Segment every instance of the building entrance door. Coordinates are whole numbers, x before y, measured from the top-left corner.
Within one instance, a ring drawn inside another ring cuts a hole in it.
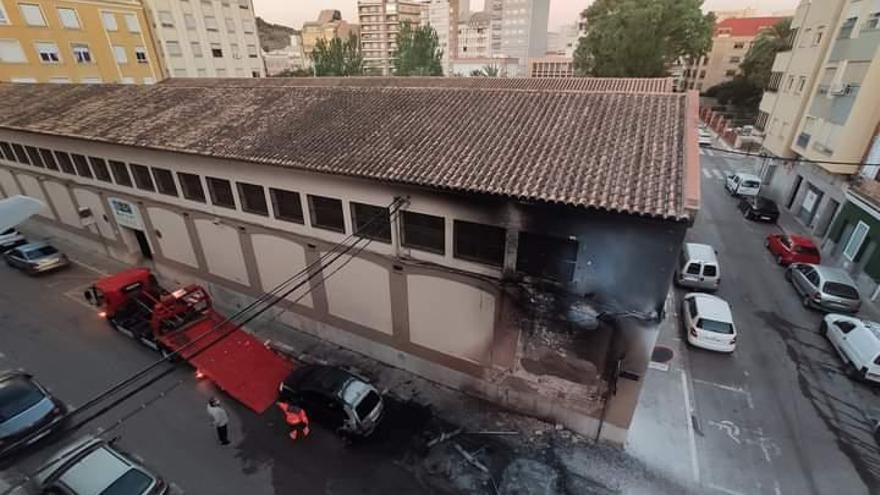
[[[142,256],[146,259],[152,259],[153,255],[148,241],[143,231],[139,230],[132,230],[135,236]]]

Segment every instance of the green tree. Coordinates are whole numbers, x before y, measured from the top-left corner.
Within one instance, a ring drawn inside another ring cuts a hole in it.
[[[704,0],[597,0],[580,15],[586,22],[586,34],[580,39],[574,55],[574,65],[578,74],[601,77],[666,77],[668,68],[678,57],[697,57],[706,53],[711,46],[711,39],[714,27],[714,14],[702,14],[701,7]]]
[[[337,36],[329,40],[319,38],[310,56],[315,76],[354,76],[363,74],[363,61],[358,38],[351,34],[348,39],[344,41]]]
[[[408,23],[402,23],[396,37],[397,50],[395,54],[394,67],[394,74],[400,76],[443,76],[442,61],[443,50],[439,47],[438,35],[430,25],[413,27]]]
[[[754,85],[762,90],[767,88],[770,79],[772,66],[777,52],[787,49],[790,37],[792,33],[791,18],[787,18],[766,29],[759,33],[740,65],[740,69],[744,78]]]
[[[495,65],[486,65],[479,69],[474,69],[470,75],[474,77],[499,77],[499,68]]]

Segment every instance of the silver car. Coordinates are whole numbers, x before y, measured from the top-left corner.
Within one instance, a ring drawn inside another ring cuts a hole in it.
[[[44,242],[38,243],[29,243],[14,248],[5,253],[5,258],[8,265],[12,267],[20,269],[31,275],[61,268],[69,265],[69,260],[65,255],[49,244]]]
[[[120,494],[131,495],[159,495],[168,493],[167,483],[127,457],[119,451],[109,442],[87,435],[60,451],[47,462],[38,475],[36,480],[43,493],[59,493],[75,495]]]
[[[785,273],[786,279],[790,281],[801,296],[805,307],[811,307],[830,312],[838,312],[855,313],[859,311],[861,304],[860,296],[855,284],[847,272],[842,269],[810,264],[796,263],[789,266]]]

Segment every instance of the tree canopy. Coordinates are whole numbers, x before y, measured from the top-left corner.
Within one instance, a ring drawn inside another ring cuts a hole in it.
[[[439,45],[438,37],[434,29],[430,25],[412,27],[410,23],[402,23],[396,37],[397,50],[394,62],[394,74],[400,76],[443,76],[442,60],[443,52]]]
[[[329,40],[319,38],[310,56],[314,69],[314,76],[354,76],[363,74],[363,59],[358,38],[351,34],[345,42],[337,36]]]
[[[701,7],[703,0],[597,0],[580,15],[586,22],[586,35],[580,39],[574,55],[574,67],[579,74],[600,77],[666,77],[668,68],[678,57],[699,57],[709,50],[714,27],[714,14],[702,14]]]
[[[777,52],[786,49],[791,32],[791,19],[787,18],[766,29],[759,33],[740,65],[740,69],[744,78],[757,87],[763,90],[767,88],[771,74],[772,66]]]
[[[474,69],[470,75],[474,77],[498,77],[500,72],[498,67],[493,64],[488,64],[479,69]]]

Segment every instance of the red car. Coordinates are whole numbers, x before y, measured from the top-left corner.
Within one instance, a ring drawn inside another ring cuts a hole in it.
[[[776,258],[777,264],[785,266],[795,263],[821,264],[821,259],[820,253],[810,238],[794,235],[770,234],[767,238],[765,245]]]

